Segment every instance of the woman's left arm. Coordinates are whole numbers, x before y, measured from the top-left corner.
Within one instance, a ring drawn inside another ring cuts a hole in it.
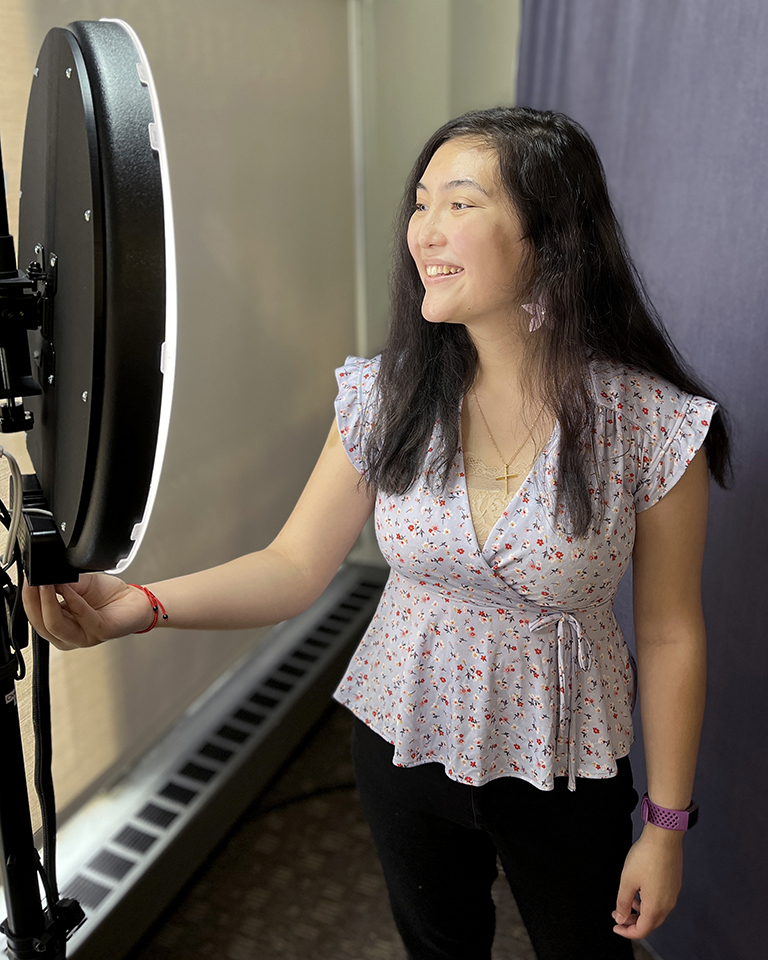
[[[649,799],[659,806],[684,811],[690,804],[704,705],[706,673],[706,640],[701,599],[701,574],[707,517],[709,480],[704,451],[698,452],[682,477],[658,503],[637,515],[636,540],[633,555],[633,597],[640,700]],[[643,938],[661,924],[674,906],[682,881],[682,831],[667,830],[648,823],[626,859],[617,900],[615,932],[629,938]]]

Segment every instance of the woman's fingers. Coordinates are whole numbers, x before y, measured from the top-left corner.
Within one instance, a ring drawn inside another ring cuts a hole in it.
[[[85,645],[86,633],[78,619],[72,616],[65,603],[59,602],[57,588],[52,585],[44,585],[39,588],[41,610],[45,631],[52,643],[61,649],[70,649],[77,646]],[[66,591],[66,585],[60,585],[59,590]],[[69,590],[70,597],[76,596],[73,591]]]
[[[29,622],[37,634],[58,648],[64,650],[72,649],[73,645],[62,641],[50,632],[46,624],[42,606],[41,587],[32,587],[25,580],[23,586],[23,603]]]
[[[23,600],[29,622],[39,635],[61,650],[67,650],[96,645],[106,638],[103,617],[87,598],[89,591],[93,594],[93,585],[87,577],[75,583],[32,587],[25,580],[23,588]]]
[[[57,640],[71,642],[74,637],[65,616],[53,585],[42,585],[38,589],[42,622],[45,630],[50,636],[53,642]]]
[[[662,924],[669,912],[646,903],[641,903],[639,907],[639,912],[633,914],[623,923],[618,923],[613,931],[628,939],[644,939],[655,929]]]

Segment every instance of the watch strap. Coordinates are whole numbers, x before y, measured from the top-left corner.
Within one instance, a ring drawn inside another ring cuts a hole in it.
[[[685,810],[674,810],[657,805],[650,800],[646,792],[642,798],[641,813],[643,821],[664,829],[682,831],[688,830],[695,825],[698,819],[698,807],[694,802]]]

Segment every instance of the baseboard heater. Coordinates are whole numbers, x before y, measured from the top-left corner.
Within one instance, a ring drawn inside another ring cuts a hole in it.
[[[62,827],[59,839],[59,883],[63,894],[79,899],[88,919],[69,941],[67,956],[74,960],[119,960],[127,955],[273,777],[329,705],[331,693],[377,605],[388,572],[383,567],[352,563],[344,565],[320,600],[304,614],[275,628],[263,643],[216,684],[115,788],[93,801]]]

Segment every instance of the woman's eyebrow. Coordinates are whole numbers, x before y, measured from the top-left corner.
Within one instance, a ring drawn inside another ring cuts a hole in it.
[[[470,178],[463,178],[449,181],[443,184],[441,189],[446,190],[468,186],[478,190],[486,196],[489,196],[486,190],[478,183]],[[424,183],[420,181],[416,186],[416,190],[428,190]]]

